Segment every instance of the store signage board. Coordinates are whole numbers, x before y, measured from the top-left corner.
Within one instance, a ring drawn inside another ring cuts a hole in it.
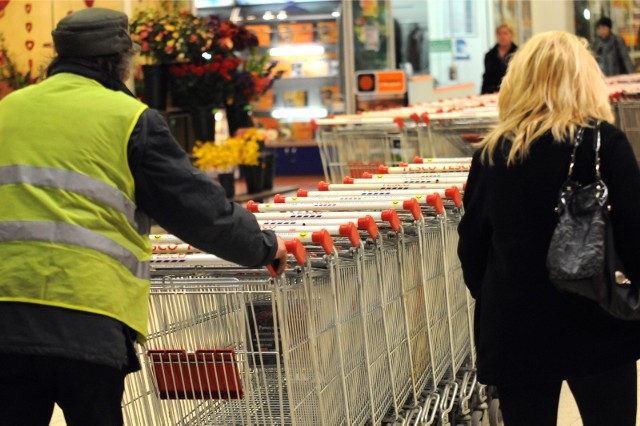
[[[406,92],[406,75],[403,71],[393,70],[375,70],[373,71],[360,71],[356,73],[356,93],[361,95],[364,94],[401,94]]]
[[[438,39],[436,40],[431,40],[429,43],[430,53],[441,53],[452,52],[452,39]]]

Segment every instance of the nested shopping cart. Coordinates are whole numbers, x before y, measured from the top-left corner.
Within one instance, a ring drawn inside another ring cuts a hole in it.
[[[139,354],[144,370],[128,377],[123,407],[126,423],[134,425],[203,425],[346,424],[348,418],[344,378],[334,349],[339,341],[332,307],[335,299],[329,271],[302,266],[288,269],[282,278],[274,281],[265,270],[248,270],[235,267],[212,266],[217,261],[201,254],[199,260],[191,260],[186,255],[178,262],[170,262],[164,257],[161,261],[166,267],[156,269],[151,285],[149,339]],[[299,263],[302,251],[297,247],[295,251]],[[198,267],[186,265],[192,262]]]
[[[461,195],[458,189],[463,187],[461,179],[452,179],[459,184],[448,188],[444,187],[432,194],[451,200],[443,204],[447,209],[434,210],[440,214],[424,211],[424,247],[421,254],[424,265],[426,288],[429,292],[425,301],[429,305],[430,335],[432,341],[430,348],[434,352],[433,361],[434,383],[435,387],[445,379],[448,383],[442,390],[443,400],[447,405],[441,407],[441,414],[449,413],[454,402],[463,407],[462,411],[468,411],[469,401],[476,389],[475,372],[473,368],[475,360],[471,336],[473,303],[463,283],[460,267],[455,251],[457,246],[457,224],[461,215]],[[347,179],[351,184],[332,184],[320,183],[320,191],[299,191],[297,197],[276,197],[276,201],[295,202],[310,196],[326,203],[344,201],[355,202],[389,196],[394,197],[411,195],[424,204],[429,197],[424,192],[431,190],[431,185],[423,185],[415,182],[421,181],[415,175],[410,184],[402,186],[400,190],[388,189],[394,185],[382,181],[397,179],[395,175],[388,175],[388,179],[375,180],[367,179]],[[408,262],[403,265],[405,271],[411,270]]]
[[[407,330],[407,319],[404,311],[402,258],[405,246],[410,240],[387,233],[379,233],[377,239],[368,234],[367,243],[359,253],[361,269],[360,273],[365,327],[364,331],[369,379],[374,387],[371,396],[373,424],[380,424],[385,418],[394,420],[399,417],[403,405],[411,395],[416,393],[414,374]],[[384,212],[371,212],[365,210],[410,209],[415,214],[419,214],[418,204],[414,201],[403,204],[396,204],[389,202],[360,203],[357,207],[366,209],[355,213],[339,203],[312,203],[308,205],[268,204],[249,203],[247,207],[252,211],[256,212],[259,219],[263,219],[265,212],[276,212],[287,211],[294,207],[297,211],[307,210],[322,211],[326,221],[326,211],[335,212],[343,217],[352,217],[356,214],[363,214],[373,217],[382,217]],[[314,225],[309,223],[308,216],[318,216],[314,213],[307,216],[305,226],[314,230]],[[400,228],[396,222],[395,227]]]
[[[320,151],[326,181],[339,184],[347,175],[358,179],[364,173],[376,173],[378,166],[391,166],[401,162],[410,162],[415,156],[428,157],[457,157],[471,155],[475,149],[474,142],[479,142],[484,134],[497,122],[497,110],[494,102],[488,99],[460,100],[455,102],[427,104],[378,112],[365,113],[357,115],[344,115],[312,121]]]
[[[425,230],[416,198],[397,202],[378,199],[378,209],[393,205],[397,208],[406,208],[410,213],[407,220],[403,221],[402,232],[398,233],[399,247],[399,256],[387,248],[382,250],[391,257],[379,256],[376,262],[384,268],[395,267],[394,262],[400,261],[400,285],[383,271],[379,272],[383,290],[382,295],[396,292],[402,295],[394,299],[401,303],[398,309],[383,310],[383,326],[396,323],[401,331],[404,326],[410,347],[390,343],[390,354],[393,358],[394,348],[400,362],[410,365],[410,389],[412,397],[401,391],[402,387],[395,384],[396,401],[404,401],[407,405],[396,410],[395,419],[402,418],[406,420],[418,411],[417,419],[423,424],[431,424],[437,411],[443,418],[452,410],[458,388],[454,379],[450,330],[447,304],[446,273],[443,260],[445,253],[442,244],[442,230],[440,226],[435,227],[441,245],[427,256],[425,252],[426,243],[421,240],[434,230]],[[276,197],[276,201],[282,201],[286,204],[249,205],[250,209],[262,211],[291,210],[293,213],[280,213],[269,218],[285,221],[289,219],[303,221],[309,226],[325,214],[303,212],[313,210],[356,210],[364,214],[375,213],[361,210],[372,206],[376,197],[342,196],[342,191],[334,192],[321,191],[325,197],[309,203],[308,193],[301,191],[298,197]],[[425,209],[435,204],[434,216],[443,215],[444,211],[439,195],[436,193],[423,198]],[[454,187],[441,190],[454,197],[458,206],[460,202],[458,189]],[[428,264],[424,259],[440,259],[436,264]],[[439,406],[440,395],[446,400],[447,406]],[[437,284],[429,281],[432,276],[440,279]],[[434,273],[424,271],[429,267],[437,269]],[[398,368],[392,368],[393,373],[398,374]],[[432,291],[442,297],[433,297]],[[442,382],[446,375],[447,383]],[[437,389],[442,383],[442,390]]]
[[[389,165],[402,161],[408,161],[419,154],[419,143],[417,130],[420,120],[416,114],[401,116],[370,116],[348,115],[331,118],[315,120],[312,123],[320,151],[325,177],[331,182],[339,182],[346,176],[359,177],[365,172],[375,172],[379,165]]]

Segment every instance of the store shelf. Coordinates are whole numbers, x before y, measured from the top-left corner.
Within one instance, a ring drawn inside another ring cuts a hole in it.
[[[318,147],[314,140],[310,120],[320,114],[334,114],[344,111],[344,93],[342,53],[343,49],[343,38],[341,21],[342,1],[331,1],[276,5],[272,4],[248,5],[238,1],[240,22],[257,35],[259,44],[258,51],[263,54],[279,47],[269,59],[278,62],[273,71],[281,71],[284,75],[274,83],[270,91],[253,106],[253,116],[257,126],[277,130],[281,140],[268,146],[277,153],[277,171],[286,175],[296,174],[323,173]]]
[[[292,46],[296,46],[296,44],[286,43],[279,43],[277,40],[272,42],[269,46],[260,46],[257,48],[259,53],[264,53],[268,52],[271,48],[287,48]],[[315,46],[319,46],[324,48],[326,53],[335,53],[340,51],[339,46],[335,43],[326,43],[316,41],[307,44],[311,44]],[[272,59],[276,60],[281,57],[284,57],[288,55],[283,55],[281,56],[273,56]],[[302,43],[303,46],[308,43]],[[290,55],[293,56],[299,56],[297,55]],[[316,56],[314,55],[307,55],[310,56]],[[300,56],[305,56],[304,54]]]
[[[331,81],[335,80],[340,76],[336,75],[320,76],[308,76],[292,77],[288,77],[282,78],[273,83],[275,88],[279,87],[277,86],[288,84],[289,82],[293,83],[298,84],[302,81],[306,81],[325,80]]]

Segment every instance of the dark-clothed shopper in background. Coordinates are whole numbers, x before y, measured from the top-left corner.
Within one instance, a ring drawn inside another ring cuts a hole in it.
[[[513,34],[511,29],[506,25],[499,25],[496,30],[497,44],[485,55],[484,62],[484,70],[481,94],[494,93],[499,91],[501,82],[506,73],[508,61],[513,53],[515,53],[518,47],[512,41]]]
[[[602,72],[607,76],[634,73],[635,67],[629,55],[627,47],[623,39],[612,32],[612,20],[607,17],[602,17],[597,22],[597,34],[591,45],[591,48],[595,55]]]
[[[460,224],[458,253],[461,261],[465,282],[476,301],[475,324],[479,382],[497,386],[505,423],[509,426],[555,426],[562,380],[567,380],[576,400],[585,425],[633,426],[636,418],[636,361],[640,356],[640,323],[617,322],[590,305],[562,295],[556,291],[548,278],[546,258],[550,240],[558,219],[555,210],[560,187],[567,177],[573,138],[579,128],[585,128],[583,142],[577,152],[575,177],[584,184],[594,181],[593,121],[601,120],[601,176],[608,186],[612,221],[617,248],[635,286],[640,284],[640,199],[640,172],[632,149],[624,133],[611,124],[614,120],[604,79],[586,41],[566,32],[549,32],[534,36],[514,55],[502,84],[498,100],[499,122],[483,142],[482,149],[474,154],[464,197],[465,214]]]
[[[154,218],[161,226],[196,247],[242,265],[259,266],[281,261],[277,272],[281,274],[287,257],[283,241],[270,231],[261,231],[252,213],[226,200],[223,188],[193,167],[159,114],[134,98],[123,83],[129,74],[134,47],[129,36],[128,19],[124,13],[92,7],[63,17],[52,34],[58,55],[49,67],[46,81],[12,93],[0,102],[0,257],[0,407],[0,424],[5,426],[48,425],[55,402],[61,407],[68,425],[123,425],[121,405],[125,375],[140,368],[134,345],[147,334],[150,246],[148,217]]]

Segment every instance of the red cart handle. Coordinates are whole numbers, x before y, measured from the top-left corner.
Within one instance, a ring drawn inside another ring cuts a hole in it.
[[[296,262],[300,265],[304,264],[306,259],[306,250],[304,246],[299,239],[295,238],[285,242],[285,246],[287,253],[291,254],[295,258]],[[267,268],[272,278],[276,278],[276,270],[279,265],[277,264],[271,264],[266,266]]]

